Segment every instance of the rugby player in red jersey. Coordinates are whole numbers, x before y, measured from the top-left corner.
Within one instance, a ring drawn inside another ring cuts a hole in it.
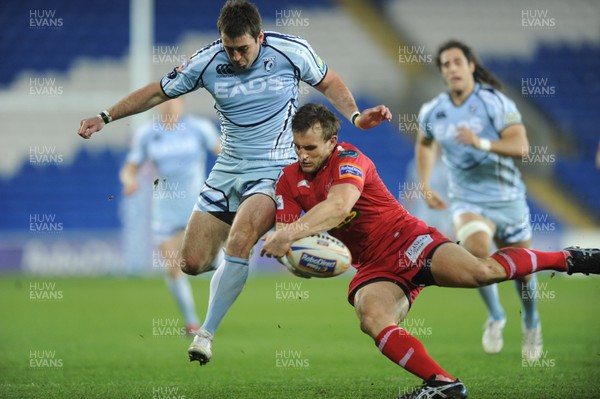
[[[327,231],[349,247],[357,272],[350,284],[348,298],[359,318],[361,330],[373,338],[380,351],[394,362],[424,380],[424,385],[401,398],[466,398],[467,391],[463,383],[439,366],[427,353],[420,341],[398,325],[406,316],[411,304],[422,289],[429,285],[472,288],[520,277],[542,270],[554,270],[559,272],[600,274],[600,250],[571,248],[556,252],[544,252],[522,248],[502,248],[486,259],[478,258],[407,212],[392,195],[379,177],[373,162],[352,145],[338,141],[339,120],[326,106],[308,103],[298,110],[292,121],[293,141],[299,160],[284,168],[277,184],[277,202],[276,231],[266,234],[261,255],[282,257],[295,240],[317,233]]]

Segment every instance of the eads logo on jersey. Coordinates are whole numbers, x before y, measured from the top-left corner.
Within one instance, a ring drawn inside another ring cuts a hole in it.
[[[345,219],[336,226],[335,229],[340,230],[342,230],[348,227],[348,225],[352,223],[353,221],[359,217],[360,217],[360,213],[357,209],[352,209]]]

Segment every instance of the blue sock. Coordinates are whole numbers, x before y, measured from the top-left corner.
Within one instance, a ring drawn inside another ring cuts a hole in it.
[[[535,274],[531,276],[529,283],[525,283],[521,281],[515,281],[516,288],[523,307],[523,312],[522,319],[525,326],[528,329],[537,327],[539,323],[539,315],[537,309],[537,292],[538,286],[537,281],[537,277]]]
[[[500,320],[505,318],[505,313],[500,302],[498,293],[497,284],[487,285],[478,289],[481,296],[488,309],[489,317],[494,320]]]
[[[193,325],[199,326],[199,320],[196,312],[194,300],[189,280],[188,281],[187,276],[183,275],[176,279],[173,279],[169,274],[165,280],[169,289],[185,319],[186,326]]]
[[[209,304],[205,321],[202,327],[214,336],[217,329],[227,312],[231,307],[241,292],[246,282],[249,269],[249,259],[239,258],[225,255],[225,261],[216,271],[211,279],[210,288]]]

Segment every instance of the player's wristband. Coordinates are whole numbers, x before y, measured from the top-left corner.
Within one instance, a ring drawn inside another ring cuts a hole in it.
[[[99,115],[106,125],[112,121],[112,116],[108,113],[109,112],[105,110],[101,112],[100,111]]]
[[[479,149],[483,151],[490,152],[491,148],[491,141],[488,139],[480,139],[479,145]]]
[[[358,125],[358,121],[361,113],[358,111],[357,111],[352,114],[351,119],[352,124],[356,126],[357,127],[362,130],[363,128]]]

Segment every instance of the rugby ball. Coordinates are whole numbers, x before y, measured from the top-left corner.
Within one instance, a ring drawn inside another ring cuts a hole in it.
[[[277,259],[294,274],[303,277],[313,277],[324,278],[337,276],[345,272],[351,266],[351,253],[344,243],[330,235],[326,233],[319,233],[298,240],[294,242],[285,257]]]

